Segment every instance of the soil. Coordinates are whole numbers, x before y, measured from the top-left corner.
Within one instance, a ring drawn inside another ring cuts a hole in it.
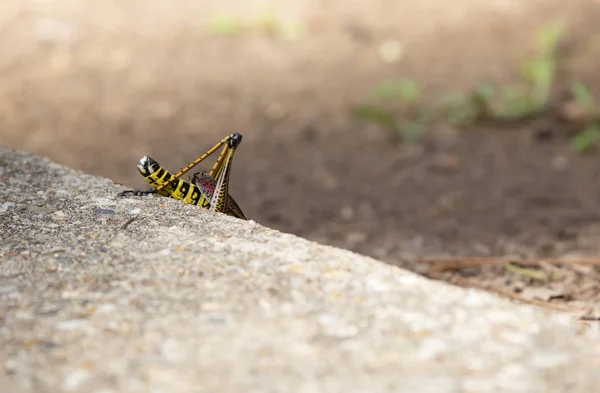
[[[527,2],[462,0],[456,2],[363,0],[358,2],[294,0],[287,2],[199,2],[184,0],[172,3],[133,0],[126,3],[80,2],[27,3],[9,0],[0,13],[0,143],[24,149],[93,174],[105,176],[132,188],[146,187],[135,167],[139,158],[147,153],[173,172],[198,156],[228,133],[238,131],[245,135],[234,164],[231,192],[248,217],[264,225],[324,243],[350,249],[427,275],[431,262],[442,257],[507,256],[516,259],[578,258],[600,256],[600,169],[597,151],[582,155],[570,149],[571,126],[558,118],[566,85],[581,79],[596,97],[600,97],[597,63],[600,58],[600,8],[597,1],[579,0],[568,2],[541,0]],[[532,38],[543,25],[557,19],[566,24],[564,63],[547,112],[531,120],[506,124],[483,123],[464,129],[441,123],[430,126],[418,144],[403,143],[382,128],[357,119],[352,113],[353,106],[366,102],[375,84],[401,76],[417,81],[427,101],[445,90],[467,91],[484,79],[501,85],[514,80],[521,60],[533,51]],[[574,274],[572,265],[552,265],[565,271],[561,279],[532,279],[528,270],[506,270],[506,262],[492,263],[432,276],[464,285],[455,278],[468,276],[472,286],[493,286],[527,298],[556,303],[578,301],[577,307],[588,310],[596,305],[600,275],[590,262]],[[224,9],[255,29],[235,35],[216,34],[203,23]],[[284,28],[300,21],[305,31],[293,40],[273,33],[272,21],[254,22],[266,3]],[[396,61],[386,61],[377,51],[386,40],[400,49]],[[570,296],[545,296],[558,285]],[[547,288],[543,295],[525,288]]]

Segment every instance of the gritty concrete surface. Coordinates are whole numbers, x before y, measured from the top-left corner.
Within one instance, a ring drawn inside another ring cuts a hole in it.
[[[122,187],[22,152],[0,148],[0,216],[2,229],[0,276],[0,392],[17,392],[222,392],[593,392],[600,384],[598,330],[577,324],[564,315],[549,315],[476,291],[469,291],[428,280],[361,255],[318,244],[260,226],[159,197],[116,198]]]

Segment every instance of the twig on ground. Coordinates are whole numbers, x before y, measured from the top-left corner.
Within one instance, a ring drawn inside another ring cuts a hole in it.
[[[560,265],[600,265],[600,258],[586,258],[568,259],[552,258],[530,259],[523,259],[511,257],[453,257],[449,258],[425,258],[417,260],[418,263],[430,263],[431,265],[427,271],[431,274],[449,271],[470,268],[504,264],[510,262],[531,266],[542,266],[543,264]]]

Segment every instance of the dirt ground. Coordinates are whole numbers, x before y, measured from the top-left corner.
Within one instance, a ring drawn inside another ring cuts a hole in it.
[[[548,21],[560,20],[567,26],[565,45],[568,55],[561,81],[583,80],[596,97],[600,97],[597,63],[600,58],[600,2],[589,0],[541,0],[522,2],[506,0],[411,1],[365,0],[352,2],[315,0],[220,2],[181,0],[169,2],[131,0],[127,2],[59,1],[49,2],[8,0],[0,6],[0,142],[121,183],[127,187],[146,188],[135,166],[141,156],[148,154],[173,171],[179,169],[229,133],[239,131],[245,136],[234,165],[231,192],[250,218],[262,224],[326,244],[347,248],[425,274],[430,260],[443,256],[513,256],[517,258],[572,258],[600,256],[600,169],[597,152],[582,155],[570,150],[567,128],[552,111],[532,121],[504,125],[482,124],[465,131],[442,123],[431,127],[417,146],[398,143],[385,130],[354,118],[350,108],[366,101],[375,84],[397,77],[413,78],[430,98],[447,89],[468,89],[484,79],[503,84],[515,79],[515,68],[533,49],[531,37]],[[544,288],[526,297],[586,308],[595,306],[600,280],[593,263],[578,268],[564,267],[563,279],[533,277],[530,270],[504,269],[489,263],[481,270],[435,276],[447,280],[469,276],[482,286],[492,284],[517,295],[527,288]],[[225,11],[252,28],[235,35],[222,34],[226,22],[214,22]],[[397,59],[387,60],[378,51],[387,40],[397,52]],[[560,106],[561,86],[553,93],[553,102]],[[282,34],[274,28],[273,20],[282,24]],[[547,273],[548,265],[535,268]]]

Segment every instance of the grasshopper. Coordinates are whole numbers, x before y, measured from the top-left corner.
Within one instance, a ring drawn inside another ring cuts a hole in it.
[[[228,193],[230,173],[235,151],[242,140],[242,135],[237,132],[227,136],[214,146],[175,175],[171,174],[156,161],[148,156],[142,157],[137,166],[139,171],[152,188],[148,190],[129,190],[121,192],[119,196],[157,194],[179,200],[208,209],[214,212],[220,212],[240,219],[247,220],[247,218],[233,198]],[[194,174],[190,183],[180,179],[183,175],[218,150],[222,146],[224,146],[222,151],[210,172],[202,171]]]

